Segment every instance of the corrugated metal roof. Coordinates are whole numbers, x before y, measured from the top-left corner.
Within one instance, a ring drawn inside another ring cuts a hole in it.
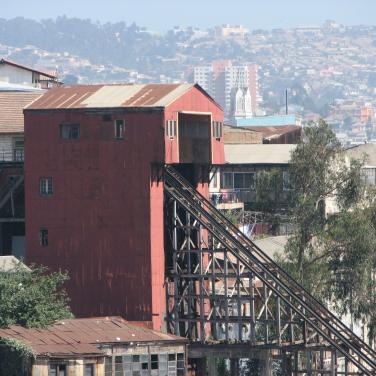
[[[153,342],[165,342],[174,341],[184,343],[188,340],[184,338],[163,333],[143,327],[135,325],[119,317],[106,317],[104,318],[91,318],[60,320],[53,325],[45,329],[29,329],[18,326],[13,326],[6,329],[0,329],[0,337],[12,338],[28,344],[32,347],[37,354],[41,355],[48,354],[52,355],[99,354],[103,353],[95,346],[101,344],[109,344]]]
[[[40,110],[53,109],[101,108],[138,107],[166,107],[196,85],[189,84],[148,84],[146,85],[86,85],[68,86],[51,89],[41,98],[28,107],[28,109],[36,109]]]
[[[225,152],[225,161],[231,164],[288,164],[290,160],[292,151],[296,148],[295,144],[226,144],[224,145]]]
[[[24,121],[23,108],[30,104],[42,95],[40,92],[0,92],[0,133],[24,133]]]

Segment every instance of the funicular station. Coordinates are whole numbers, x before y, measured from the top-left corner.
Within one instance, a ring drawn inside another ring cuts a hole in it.
[[[151,328],[189,338],[187,362],[197,375],[216,375],[215,358],[230,359],[232,375],[239,375],[239,359],[261,359],[264,375],[271,374],[271,359],[280,359],[283,374],[357,375],[374,375],[376,368],[375,351],[353,333],[344,323],[316,300],[222,215],[208,200],[209,173],[218,166],[225,164],[222,130],[223,110],[198,85],[177,85],[104,85],[53,88],[25,110],[25,157],[26,249],[27,261],[45,265],[54,270],[68,270],[71,277],[67,287],[71,300],[72,310],[77,317],[121,315],[128,320],[142,322]]]

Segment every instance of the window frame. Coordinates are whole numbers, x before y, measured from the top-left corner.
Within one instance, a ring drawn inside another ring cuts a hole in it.
[[[40,177],[39,180],[39,192],[40,196],[47,197],[52,196],[54,192],[53,191],[53,177]]]
[[[95,363],[85,363],[84,366],[84,376],[87,376],[87,371],[86,367],[91,367],[91,372],[90,376],[96,376],[95,368]]]
[[[171,139],[173,139],[177,137],[177,121],[175,120],[166,120],[165,126],[165,130],[166,136],[170,138]]]
[[[47,247],[49,244],[49,238],[48,229],[44,227],[45,228],[40,228],[39,233],[39,243],[41,247]]]
[[[125,123],[124,119],[115,119],[114,122],[114,136],[115,140],[124,140],[125,130]]]
[[[61,366],[65,368],[63,371],[64,371],[65,376],[69,375],[68,374],[68,365],[65,363],[50,363],[48,369],[48,376],[60,376],[60,371],[62,370],[58,369],[58,368],[62,367]],[[51,371],[51,368],[54,369],[54,375]]]
[[[212,126],[213,138],[214,138],[218,140],[222,138],[223,136],[223,123],[219,121],[214,121],[212,122]]]
[[[60,126],[60,139],[65,140],[79,140],[81,136],[81,127],[79,123],[61,123]],[[66,135],[65,133],[65,129],[68,129],[68,133]]]

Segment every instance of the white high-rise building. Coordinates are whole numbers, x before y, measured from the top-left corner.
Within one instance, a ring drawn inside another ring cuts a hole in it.
[[[233,65],[230,60],[218,60],[209,65],[194,68],[194,82],[198,83],[201,87],[214,97],[219,104],[224,108],[226,118],[230,120],[234,116],[233,111],[234,107],[232,106],[233,100],[232,96],[236,94],[236,89],[240,88],[243,90],[248,87],[251,98],[251,116],[255,116],[258,111],[258,106],[260,99],[258,92],[258,66],[255,64]],[[247,111],[247,116],[249,115],[249,111]]]
[[[202,66],[198,67],[194,67],[194,82],[199,84],[203,89],[213,97],[215,97],[214,76],[213,71],[213,67],[211,66]]]

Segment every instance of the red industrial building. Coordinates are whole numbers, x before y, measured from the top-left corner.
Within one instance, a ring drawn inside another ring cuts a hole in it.
[[[119,315],[129,320],[149,322],[155,329],[164,329],[164,318],[166,310],[164,233],[164,190],[161,178],[164,164],[173,164],[196,184],[198,190],[208,196],[208,165],[225,163],[222,132],[223,112],[213,99],[197,85],[103,85],[64,87],[52,89],[25,110],[25,126],[26,236],[27,261],[45,265],[54,270],[69,270],[70,278],[68,288],[73,312],[78,317]]]

